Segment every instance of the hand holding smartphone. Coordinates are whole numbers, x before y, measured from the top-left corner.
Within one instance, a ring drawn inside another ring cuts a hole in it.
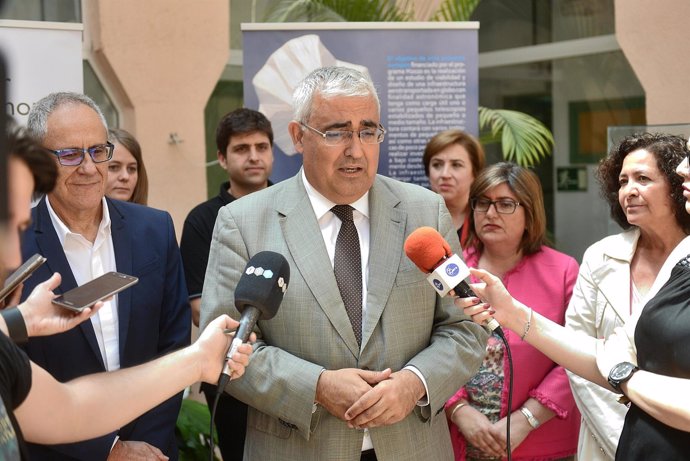
[[[117,272],[109,272],[97,278],[56,297],[52,302],[64,308],[77,312],[81,312],[86,308],[92,306],[97,302],[106,299],[138,282],[138,278],[133,276]]]
[[[46,261],[46,258],[37,253],[35,254],[25,262],[15,271],[6,278],[3,288],[0,291],[0,301],[2,301],[22,283],[39,267]]]

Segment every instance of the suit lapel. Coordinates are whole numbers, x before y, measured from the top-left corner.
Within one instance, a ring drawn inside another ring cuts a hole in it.
[[[630,317],[630,267],[628,263],[616,260],[613,260],[593,273],[592,277],[594,282],[598,285],[603,295],[612,307],[623,323]]]
[[[302,183],[301,173],[290,179],[284,192],[277,199],[276,209],[280,215],[280,223],[284,238],[297,269],[316,299],[317,303],[325,313],[334,327],[354,356],[359,357],[359,348],[337,286],[332,266],[330,264],[328,254],[311,204]]]
[[[404,232],[406,220],[406,213],[396,207],[400,201],[385,185],[377,176],[369,195],[370,215],[370,243],[368,267],[367,300],[365,317],[363,323],[362,341],[363,349],[371,337],[386,305],[388,299],[392,291],[396,275],[398,271],[404,242]]]
[[[57,293],[63,293],[77,286],[77,284],[49,215],[47,205],[44,197],[36,207],[35,214],[35,223],[37,247],[42,255],[47,258],[46,264],[51,273],[56,272],[60,273],[62,278],[61,285],[54,291]],[[80,324],[78,328],[80,329],[89,345],[105,370],[105,367],[100,350],[91,321],[85,321]]]
[[[133,247],[132,237],[125,227],[126,220],[124,215],[116,204],[109,199],[106,199],[110,215],[111,225],[111,238],[112,238],[117,270],[120,272],[131,275],[133,272],[132,259]],[[127,335],[132,303],[132,290],[124,290],[117,295],[119,335],[119,347],[120,359],[122,360],[127,339]]]
[[[616,243],[605,249],[604,253],[608,258],[608,262],[592,272],[592,279],[598,285],[601,292],[623,323],[630,317],[630,295],[631,283],[630,266],[636,247],[637,240],[639,236],[639,232],[627,232],[622,234],[622,239],[618,241],[611,241]]]

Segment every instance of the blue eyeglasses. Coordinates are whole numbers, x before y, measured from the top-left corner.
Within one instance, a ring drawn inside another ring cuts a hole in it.
[[[69,148],[56,150],[46,149],[50,152],[57,156],[59,163],[64,166],[79,166],[83,161],[87,152],[94,163],[101,163],[111,160],[113,154],[114,146],[111,142],[107,142],[104,144],[95,145],[87,148]]]

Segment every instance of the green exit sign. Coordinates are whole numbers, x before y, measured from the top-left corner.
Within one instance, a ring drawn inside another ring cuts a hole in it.
[[[579,166],[577,167],[558,167],[557,170],[556,182],[558,191],[587,191],[587,170],[586,166]]]

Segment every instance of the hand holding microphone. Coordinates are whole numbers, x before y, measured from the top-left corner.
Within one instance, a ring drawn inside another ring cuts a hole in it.
[[[470,270],[459,256],[452,254],[450,246],[436,229],[429,227],[420,227],[411,233],[406,240],[404,246],[405,252],[409,259],[423,272],[430,275],[426,278],[440,296],[447,296],[452,290],[456,296],[464,298],[477,297],[465,279],[470,276]],[[498,330],[499,334],[502,334],[499,323],[493,318],[489,318],[485,324],[493,331]]]
[[[256,254],[249,260],[235,290],[235,306],[241,314],[239,326],[226,356],[226,362],[219,380],[219,390],[222,390],[231,378],[232,371],[227,363],[232,357],[241,344],[245,343],[249,338],[255,325],[258,320],[268,320],[274,317],[277,312],[289,282],[290,272],[289,264],[283,256],[277,253],[269,251],[264,251]]]
[[[222,314],[208,324],[200,333],[196,341],[189,347],[196,357],[195,362],[201,366],[201,375],[199,380],[207,383],[216,384],[224,366],[230,367],[233,380],[242,376],[253,352],[251,342],[256,339],[254,335],[250,335],[250,341],[239,346],[236,353],[232,357],[232,361],[227,362],[227,355],[235,332],[240,323],[226,314]]]

